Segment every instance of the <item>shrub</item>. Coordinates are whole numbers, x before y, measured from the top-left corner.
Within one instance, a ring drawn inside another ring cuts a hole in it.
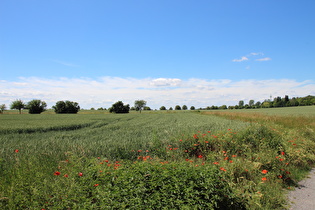
[[[80,109],[80,107],[78,103],[76,102],[74,102],[66,100],[67,101],[58,101],[55,106],[51,107],[55,110],[56,113],[77,113]]]
[[[130,107],[129,109],[129,104],[125,105],[124,105],[122,101],[119,101],[114,104],[112,106],[109,110],[112,114],[112,112],[117,113],[129,113]]]
[[[39,100],[34,99],[34,100],[31,101],[27,103],[26,108],[28,109],[30,114],[39,114],[44,111],[45,111],[47,106],[46,102]]]

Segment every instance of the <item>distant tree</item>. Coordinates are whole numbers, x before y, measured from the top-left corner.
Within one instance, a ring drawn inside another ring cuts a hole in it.
[[[244,101],[242,100],[240,100],[238,106],[241,110],[244,106]]]
[[[96,109],[92,107],[90,110],[94,110]]]
[[[261,106],[261,102],[259,101],[255,103],[255,107],[258,108],[262,107]]]
[[[75,114],[76,113],[80,110],[80,107],[78,103],[76,102],[74,102],[66,100],[67,101],[58,101],[55,106],[51,107],[54,109],[55,113],[60,114],[71,113]]]
[[[161,110],[166,110],[166,107],[165,106],[161,106],[160,109]]]
[[[5,104],[1,104],[0,107],[0,113],[2,114],[6,109],[6,105]]]
[[[134,102],[134,106],[137,111],[140,111],[141,114],[141,110],[145,107],[147,102],[143,100],[137,100]]]
[[[249,103],[249,105],[250,107],[254,106],[254,100],[250,100]]]
[[[190,110],[195,110],[195,108],[196,107],[192,106],[191,105]]]
[[[29,111],[30,114],[39,114],[46,110],[47,105],[45,101],[37,100],[39,99],[36,99],[29,101],[26,106],[26,107]]]
[[[129,105],[130,104],[124,105],[122,101],[119,101],[115,103],[115,105],[114,103],[110,109],[109,107],[109,112],[120,113],[129,113],[130,108]]]
[[[21,114],[21,110],[25,108],[26,105],[24,103],[21,99],[17,100],[16,100],[12,102],[10,107],[11,109],[15,109],[19,110],[20,115]]]
[[[220,109],[227,109],[227,106],[225,105],[223,105],[218,108]]]
[[[146,106],[142,109],[144,110],[149,111],[152,109],[150,107]]]
[[[175,108],[175,110],[181,110],[181,107],[178,105],[176,105]]]
[[[172,106],[171,108],[170,106],[169,110],[173,110]]]
[[[183,105],[182,108],[182,110],[187,110],[188,109],[186,105]]]

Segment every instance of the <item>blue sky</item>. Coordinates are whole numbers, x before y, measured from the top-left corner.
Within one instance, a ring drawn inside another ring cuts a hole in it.
[[[133,104],[134,100],[145,99],[152,108],[163,106],[187,105],[199,107],[225,104],[230,105],[237,104],[239,100],[261,100],[286,94],[291,97],[298,96],[315,95],[315,1],[311,0],[200,0],[196,1],[178,0],[136,0],[132,1],[126,0],[109,1],[101,0],[90,1],[70,0],[65,1],[12,0],[0,2],[0,102],[8,105],[17,98],[27,101],[36,98],[41,99],[53,106],[57,100],[73,100],[79,102],[83,108],[98,107],[108,107],[118,100]]]

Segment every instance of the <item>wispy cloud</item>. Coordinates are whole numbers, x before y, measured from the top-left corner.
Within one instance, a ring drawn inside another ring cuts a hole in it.
[[[231,61],[236,62],[241,62],[249,60],[246,56],[242,56],[244,57],[241,57],[241,59],[234,59]]]
[[[270,61],[272,59],[268,57],[266,57],[264,58],[256,59],[256,61]]]
[[[241,59],[234,59],[231,61],[236,62],[241,62],[250,60],[250,57],[258,57],[256,56],[260,57],[264,55],[264,53],[260,52],[252,52],[245,56],[242,56]],[[255,61],[268,61],[272,59],[269,57],[265,57],[263,58],[256,58]]]
[[[73,67],[78,67],[80,66],[69,62],[66,62],[58,60],[53,60],[53,62],[66,66]]]
[[[285,79],[259,80],[246,80],[234,81],[225,79],[219,80],[211,80],[196,78],[191,78],[186,80],[175,78],[131,78],[109,77],[102,77],[97,79],[85,78],[61,78],[53,79],[34,77],[25,77],[12,81],[0,80],[0,102],[8,105],[14,100],[18,98],[26,102],[33,99],[40,99],[46,101],[50,107],[60,100],[70,100],[78,102],[82,108],[101,107],[109,107],[118,100],[122,100],[125,103],[133,104],[135,100],[140,99],[146,100],[151,108],[157,109],[162,106],[173,107],[178,104],[183,105],[199,107],[204,107],[214,105],[233,105],[237,104],[239,100],[249,100],[262,101],[269,98],[270,95],[277,96],[289,95],[291,97],[311,95],[315,95],[315,81],[310,80],[304,81],[300,81]]]

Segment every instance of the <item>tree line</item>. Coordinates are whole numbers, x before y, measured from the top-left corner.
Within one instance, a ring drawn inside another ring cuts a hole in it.
[[[199,108],[199,110],[229,109],[245,109],[264,108],[283,107],[304,106],[315,105],[315,96],[310,95],[303,97],[294,97],[290,99],[286,94],[284,98],[279,97],[275,97],[273,100],[269,99],[262,102],[259,101],[249,100],[248,104],[245,104],[244,100],[240,100],[238,104],[233,106],[228,106],[224,105],[220,106],[208,106],[205,108]],[[23,109],[28,109],[29,114],[39,114],[46,111],[47,106],[46,102],[41,100],[37,99],[32,100],[26,103],[19,99],[12,102],[9,109],[14,109],[19,110],[20,115]],[[146,106],[147,102],[144,100],[136,100],[133,107],[130,108],[130,104],[125,104],[121,101],[115,102],[108,110],[112,113],[129,113],[130,110],[135,110],[140,112],[140,114],[142,110],[151,110],[151,107]],[[80,109],[80,105],[76,102],[67,100],[65,101],[59,101],[52,107],[57,114],[68,113],[77,113]],[[174,108],[174,110],[187,110],[189,108],[185,105],[181,106],[177,104]],[[3,113],[6,109],[6,105],[2,104],[0,107],[0,113]],[[171,107],[168,109],[164,106],[160,106],[160,110],[173,110],[173,108]],[[196,108],[191,105],[190,110],[195,110]],[[100,108],[97,110],[106,110],[106,108]]]

